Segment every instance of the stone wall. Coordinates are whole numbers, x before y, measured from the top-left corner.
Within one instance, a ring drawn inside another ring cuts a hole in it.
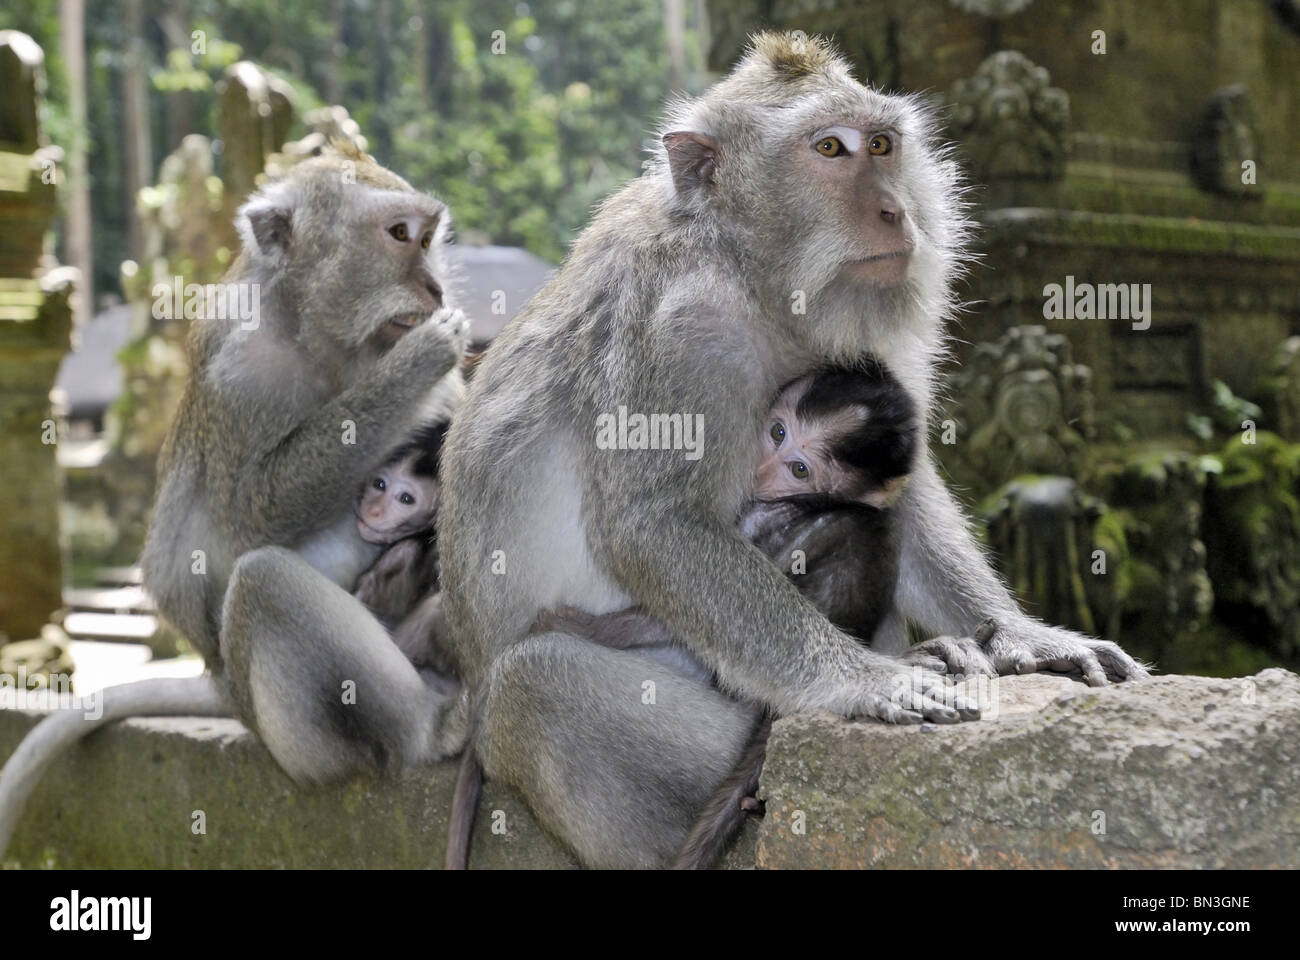
[[[1300,677],[1274,668],[1247,679],[1225,680],[1173,676],[1099,689],[1050,675],[1004,678],[996,684],[998,706],[977,723],[899,727],[804,713],[775,723],[761,788],[768,813],[738,838],[722,863],[727,868],[950,867],[1300,867]],[[385,781],[365,779],[319,790],[294,787],[255,740],[236,721],[183,718],[127,721],[97,732],[59,762],[34,795],[5,860],[27,867],[436,867],[441,864],[455,765],[450,762]],[[553,868],[574,866],[571,857],[532,820],[516,793],[488,782],[475,828],[472,868]],[[30,714],[0,710],[0,757],[8,756],[35,718]],[[195,811],[203,811],[206,833],[194,833]]]

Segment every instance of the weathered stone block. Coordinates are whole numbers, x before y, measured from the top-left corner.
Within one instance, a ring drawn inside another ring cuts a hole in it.
[[[762,785],[768,814],[757,828],[751,822],[724,859],[723,867],[1243,867],[1300,866],[1300,676],[1270,669],[1250,679],[1228,680],[1175,676],[1097,690],[1051,675],[1005,678],[998,683],[999,709],[982,722],[948,727],[898,727],[842,721],[825,714],[802,714],[776,723]],[[26,866],[216,868],[283,867],[417,868],[441,866],[456,764],[447,762],[385,781],[361,777],[343,785],[311,789],[294,787],[250,734],[234,721],[182,718],[129,721],[101,730],[57,763],[33,797],[6,859]],[[532,820],[516,793],[489,781],[476,825],[472,859],[474,868],[558,868],[574,866],[572,858]],[[0,757],[7,756],[36,719],[31,714],[0,710]],[[803,812],[804,833],[790,830],[796,810]],[[207,833],[193,832],[199,810]],[[493,820],[505,823],[505,834],[492,833]]]
[[[825,714],[798,715],[775,724],[763,781],[768,811],[759,833],[758,866],[766,868],[946,868],[953,867],[1120,868],[1300,867],[1300,676],[1273,668],[1250,678],[1229,680],[1175,675],[1094,690],[1064,678],[1038,675],[1000,680],[1001,710],[994,721],[935,727],[896,727],[844,722]],[[803,813],[804,834],[791,831],[796,810]]]

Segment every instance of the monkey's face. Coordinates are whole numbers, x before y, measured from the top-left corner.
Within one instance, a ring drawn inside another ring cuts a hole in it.
[[[915,242],[915,229],[900,187],[900,169],[906,147],[901,130],[863,115],[826,124],[821,123],[794,146],[795,166],[822,199],[813,235],[823,234],[824,245],[838,257],[841,272],[864,283],[892,286],[904,281]]]
[[[417,475],[413,470],[414,456],[395,463],[387,465],[376,472],[362,493],[357,508],[358,532],[369,543],[387,544],[430,527],[438,506],[440,487],[435,477]]]
[[[340,349],[351,355],[381,352],[444,305],[444,269],[441,252],[450,223],[444,203],[414,190],[394,175],[371,163],[354,163],[352,168],[339,168],[319,159],[298,164],[285,179],[267,186],[243,208],[245,241],[255,241],[264,261],[283,285],[285,301],[297,307],[300,323],[299,336],[310,349],[336,355]]]
[[[355,347],[365,341],[382,350],[419,324],[426,322],[445,302],[440,255],[446,224],[443,204],[422,194],[374,190],[359,200],[349,232],[365,243],[340,251],[351,262],[340,275],[345,282],[339,296],[352,306],[350,322],[336,334]]]
[[[864,484],[856,471],[837,461],[830,453],[835,441],[854,426],[861,423],[864,412],[851,405],[837,415],[812,419],[802,418],[797,411],[798,401],[806,391],[812,378],[805,377],[787,386],[782,392],[764,424],[760,438],[760,457],[755,480],[754,497],[762,501],[803,494],[821,494],[857,500]]]

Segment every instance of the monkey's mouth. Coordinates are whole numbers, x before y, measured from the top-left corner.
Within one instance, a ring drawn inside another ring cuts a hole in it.
[[[848,261],[849,264],[856,265],[867,264],[894,259],[905,258],[910,256],[913,249],[909,246],[899,250],[883,253]]]
[[[381,544],[387,543],[389,538],[383,533],[372,527],[358,516],[357,519],[358,532],[362,539],[368,543]]]
[[[910,265],[910,259],[913,249],[911,243],[900,248],[845,262],[843,269],[859,282],[875,286],[893,286],[904,281]]]
[[[408,330],[413,328],[418,325],[426,319],[426,315],[421,313],[405,313],[394,316],[388,320],[388,324],[402,330]]]

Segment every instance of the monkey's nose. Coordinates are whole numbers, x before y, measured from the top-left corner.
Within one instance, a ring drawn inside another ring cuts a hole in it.
[[[901,223],[905,215],[905,211],[902,204],[891,194],[887,192],[880,192],[877,196],[879,217],[883,222],[892,226]]]
[[[426,281],[426,289],[432,296],[437,304],[442,304],[443,288],[434,280],[430,279]]]

